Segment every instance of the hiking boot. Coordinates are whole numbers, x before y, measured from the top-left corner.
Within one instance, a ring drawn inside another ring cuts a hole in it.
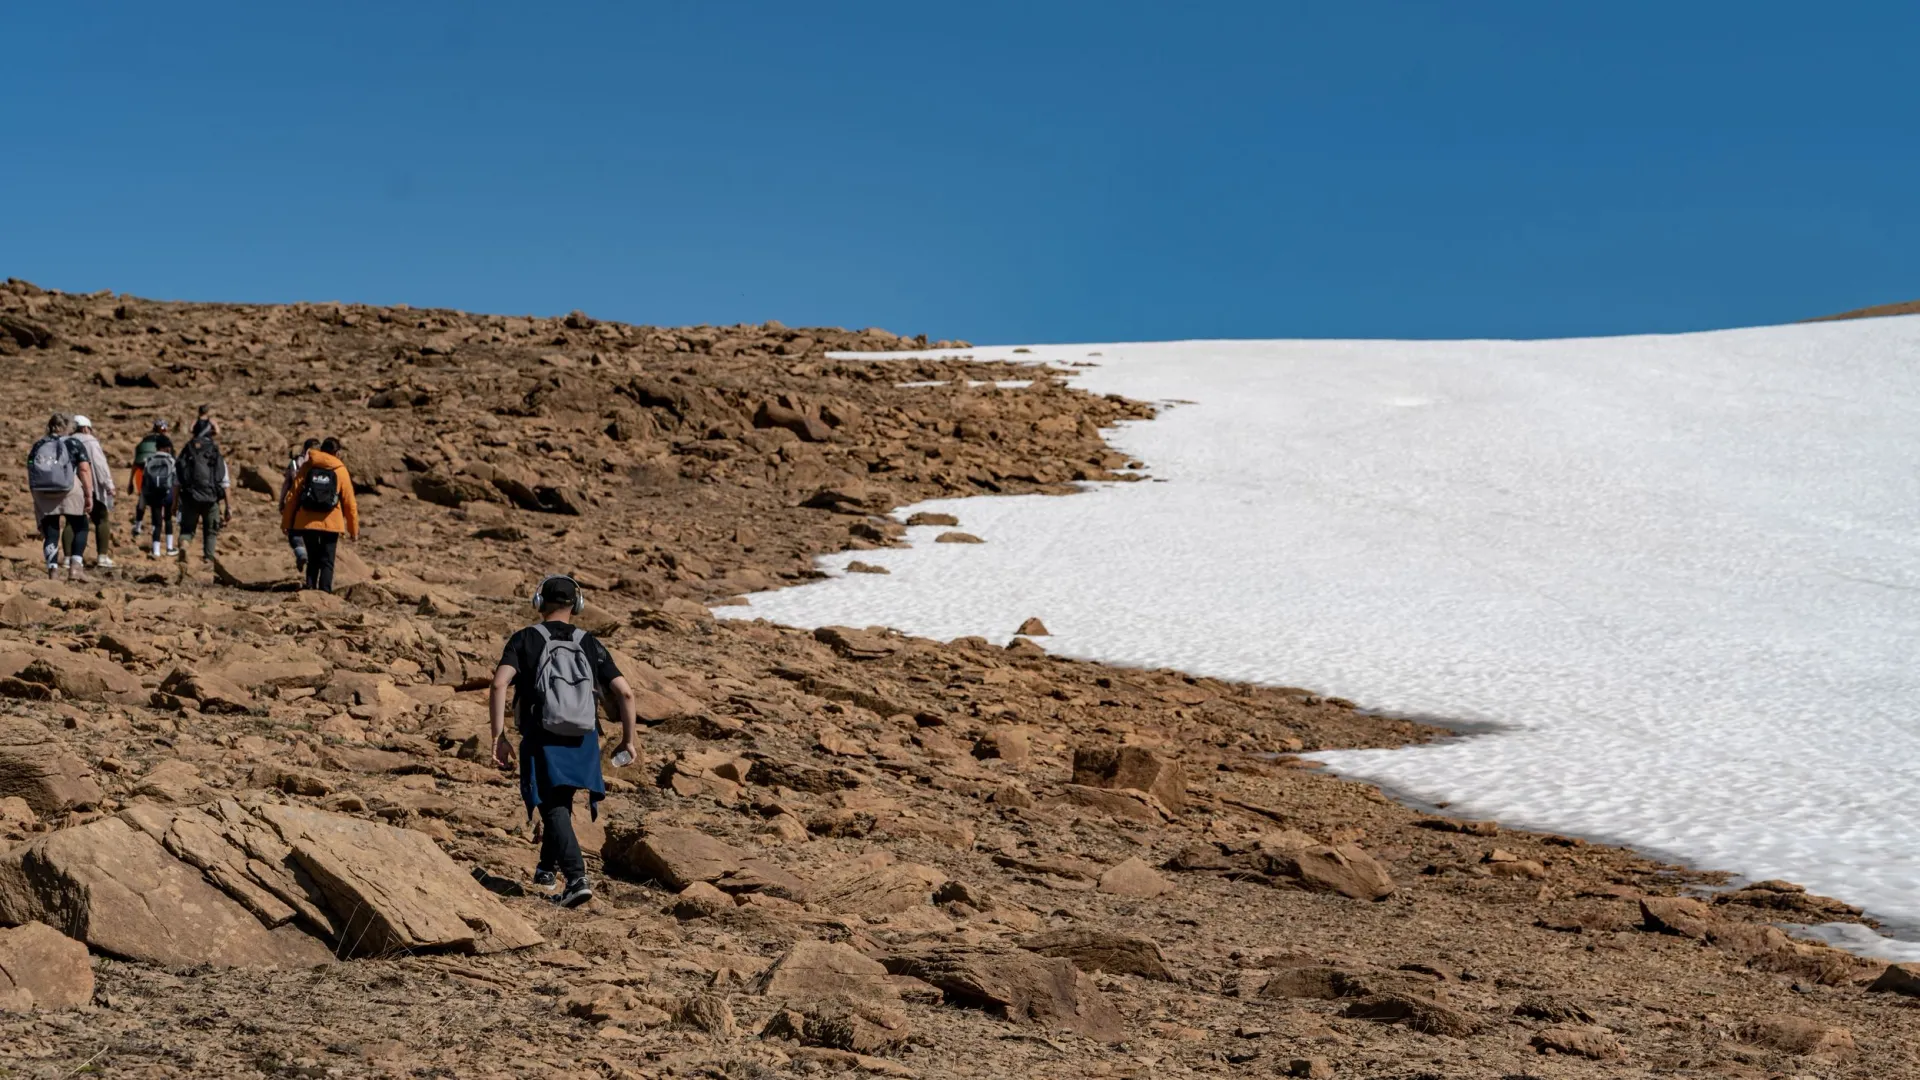
[[[551,898],[551,902],[562,908],[574,908],[582,905],[593,899],[593,891],[585,877],[568,883],[563,891]]]
[[[553,870],[541,868],[535,871],[532,878],[534,884],[543,888],[551,889],[557,883],[557,874]]]
[[[57,578],[59,570],[58,562],[48,562],[46,565],[47,575],[49,579]]]
[[[89,580],[85,572],[82,556],[71,556],[69,560],[69,581],[84,582]]]

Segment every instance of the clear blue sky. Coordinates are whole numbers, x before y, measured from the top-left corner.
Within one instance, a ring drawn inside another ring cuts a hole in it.
[[[1772,322],[1920,295],[1920,116],[1915,94],[1920,3],[1194,2],[708,3],[11,4],[0,34],[0,94],[7,116],[0,166],[0,272],[71,290],[107,288],[172,299],[393,301],[501,312],[566,312],[655,323],[758,321],[865,325],[987,342],[1278,336],[1531,336],[1671,330]]]

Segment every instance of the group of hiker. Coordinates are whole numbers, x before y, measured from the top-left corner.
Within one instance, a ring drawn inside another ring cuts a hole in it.
[[[219,444],[219,423],[210,406],[202,405],[184,447],[175,448],[168,419],[157,419],[135,448],[126,494],[135,499],[130,536],[136,548],[142,546],[142,522],[149,526],[149,558],[177,557],[184,561],[196,532],[201,535],[204,560],[213,562],[220,528],[232,518],[232,472]],[[28,454],[27,473],[49,578],[57,577],[64,566],[71,580],[86,580],[84,559],[89,535],[95,540],[97,567],[114,568],[112,512],[119,490],[108,458],[88,416],[54,414]],[[307,588],[331,592],[338,541],[342,534],[358,538],[359,518],[353,486],[336,439],[308,439],[286,467],[279,493],[281,524]]]
[[[573,621],[586,607],[582,588],[570,575],[551,575],[540,581],[529,598],[539,620],[509,637],[493,677],[489,703],[492,755],[499,768],[513,768],[517,756],[523,802],[539,820],[540,850],[533,879],[559,906],[577,907],[594,896],[572,821],[574,797],[584,790],[593,817],[606,790],[601,766],[599,710],[603,699],[621,731],[611,762],[620,767],[633,762],[636,717],[633,691],[603,644]],[[219,423],[203,405],[185,446],[176,450],[167,420],[157,418],[134,452],[127,494],[136,498],[131,533],[139,545],[143,518],[151,527],[150,556],[186,556],[193,535],[201,533],[205,559],[213,561],[219,529],[230,517],[231,472],[219,445]],[[88,416],[55,414],[28,454],[28,477],[50,577],[57,577],[64,563],[72,580],[85,580],[83,559],[89,535],[96,537],[98,566],[112,568],[112,510],[118,490],[109,461]],[[360,524],[353,485],[337,439],[308,439],[286,464],[278,494],[282,527],[308,588],[331,592],[340,536],[358,537]],[[517,746],[507,736],[508,690],[512,690]]]

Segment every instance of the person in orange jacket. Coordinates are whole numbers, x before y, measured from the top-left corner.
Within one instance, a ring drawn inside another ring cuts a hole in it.
[[[306,549],[305,588],[331,593],[337,546],[342,533],[357,540],[360,529],[354,490],[349,472],[339,456],[339,440],[329,437],[309,454],[294,483],[288,487],[282,501],[282,528],[291,540],[297,532]]]

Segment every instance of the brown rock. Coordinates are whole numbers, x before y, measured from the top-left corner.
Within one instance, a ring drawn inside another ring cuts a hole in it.
[[[34,1009],[57,1010],[83,1007],[92,1001],[94,985],[91,957],[86,946],[43,923],[32,922],[10,929],[0,929],[0,1012],[24,1012]]]
[[[1066,959],[1041,957],[1026,951],[999,951],[982,948],[948,947],[889,958],[887,970],[921,979],[941,990],[949,1004],[982,1009],[1014,1023],[1035,1023],[1047,1030],[1063,1029],[1102,1042],[1124,1042],[1129,1033],[1123,1018],[1091,979]]]
[[[1744,1027],[1739,1034],[1742,1041],[1781,1052],[1837,1064],[1851,1059],[1856,1053],[1855,1041],[1849,1029],[1795,1016],[1769,1016],[1757,1019]]]
[[[677,892],[696,882],[713,882],[742,868],[746,860],[744,853],[697,830],[667,827],[647,829],[636,836],[629,826],[610,825],[604,855],[609,864],[645,879],[658,881]]]
[[[482,953],[531,946],[544,940],[532,926],[505,907],[458,866],[426,834],[351,817],[292,806],[265,805],[257,811],[291,849],[291,858],[316,884],[341,929],[339,952],[353,957],[425,950],[444,950]]]
[[[881,632],[834,626],[825,626],[814,631],[814,638],[834,649],[837,653],[850,659],[861,660],[879,659],[891,655],[898,650],[898,645]]]
[[[201,711],[209,713],[244,713],[254,708],[256,704],[251,694],[237,684],[221,676],[209,673],[198,673],[182,668],[175,668],[163,682],[161,688],[163,692],[196,701]]]
[[[1306,1080],[1331,1080],[1335,1075],[1332,1065],[1327,1059],[1319,1057],[1291,1059],[1286,1067],[1285,1075]]]
[[[849,573],[873,574],[884,575],[890,574],[890,570],[886,567],[868,563],[858,560],[853,560],[848,563],[845,569]]]
[[[1535,1034],[1530,1041],[1531,1046],[1539,1051],[1603,1061],[1612,1061],[1624,1058],[1625,1052],[1617,1038],[1605,1028],[1588,1025],[1555,1025]]]
[[[1326,1000],[1369,996],[1373,991],[1362,977],[1339,968],[1325,965],[1301,965],[1278,969],[1260,985],[1257,996],[1266,999],[1303,999]]]
[[[48,730],[35,721],[22,716],[0,716],[0,797],[19,797],[38,815],[49,815],[98,804],[105,797],[84,761],[67,751]]]
[[[959,525],[959,519],[952,514],[933,512],[916,512],[909,517],[905,523],[909,526],[934,526],[953,527]]]
[[[1701,939],[1706,939],[1720,920],[1707,904],[1699,900],[1682,897],[1645,897],[1639,902],[1645,926],[1650,930]]]
[[[253,591],[294,591],[300,586],[300,579],[290,557],[284,551],[270,555],[250,555],[231,553],[217,555],[213,564],[215,579],[222,585]]]
[[[111,694],[138,693],[141,689],[140,681],[115,662],[101,657],[62,650],[44,650],[15,676],[23,682],[43,684],[59,690],[66,699],[80,701],[101,701]]]
[[[1050,632],[1042,621],[1037,617],[1031,617],[1024,621],[1016,631],[1016,635],[1029,636],[1049,636]]]
[[[889,852],[875,852],[829,869],[808,891],[809,900],[828,910],[844,914],[880,915],[900,912],[928,904],[934,892],[947,881],[946,875],[931,867],[913,863],[897,863]]]
[[[1166,760],[1146,748],[1127,746],[1081,747],[1074,752],[1072,783],[1097,788],[1137,790],[1151,795],[1168,810],[1176,814],[1184,810],[1186,799],[1186,781],[1184,771],[1178,763]]]
[[[1026,727],[1015,725],[997,725],[983,733],[975,743],[972,753],[975,758],[983,760],[1000,760],[1015,768],[1025,766],[1031,758],[1031,739]]]
[[[784,428],[806,442],[825,442],[831,439],[832,430],[820,417],[772,402],[760,404],[753,417],[753,425],[757,428]]]
[[[1868,988],[1868,992],[1893,993],[1907,996],[1920,997],[1920,963],[1900,963],[1889,965]]]
[[[847,945],[804,939],[791,947],[767,971],[759,987],[760,993],[771,999],[802,1005],[833,1001],[863,1002],[896,1007],[901,1000],[889,980],[887,968]]]
[[[981,544],[985,542],[982,538],[969,533],[958,531],[949,531],[939,534],[935,539],[935,543],[956,544]]]
[[[1386,869],[1356,844],[1317,845],[1295,853],[1274,853],[1263,855],[1263,860],[1269,872],[1286,879],[1308,891],[1331,892],[1361,900],[1376,901],[1391,895],[1397,887]]]
[[[1143,936],[1120,934],[1089,928],[1076,928],[1045,932],[1029,936],[1020,942],[1021,947],[1044,956],[1065,958],[1082,970],[1132,975],[1159,981],[1173,982],[1173,977],[1156,942]]]
[[[1099,891],[1115,895],[1146,899],[1156,897],[1170,890],[1173,886],[1142,860],[1134,856],[1116,865],[1103,872],[1098,880],[1097,887]]]
[[[268,931],[253,915],[203,879],[199,872],[167,853],[155,839],[114,817],[59,831],[0,857],[0,922],[43,921],[96,950],[120,958],[168,966],[267,967],[303,966],[328,958],[327,949],[302,933],[288,937]]]
[[[1398,1024],[1423,1033],[1464,1038],[1478,1031],[1478,1025],[1471,1017],[1457,1009],[1426,998],[1405,994],[1381,994],[1360,999],[1348,1007],[1342,1015],[1349,1018],[1371,1020],[1383,1023]]]
[[[696,881],[680,891],[668,909],[675,917],[684,920],[712,917],[733,910],[736,906],[733,898],[712,884]]]

